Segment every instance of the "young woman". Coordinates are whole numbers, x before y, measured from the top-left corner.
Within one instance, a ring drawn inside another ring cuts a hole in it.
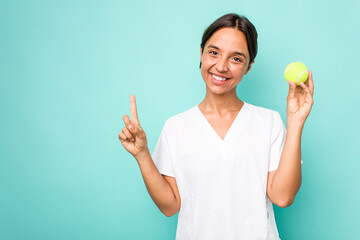
[[[239,99],[236,93],[236,87],[251,68],[257,52],[257,31],[247,18],[232,14],[228,14],[219,18],[205,30],[200,49],[200,63],[201,73],[206,86],[206,96],[201,103],[166,120],[153,154],[148,149],[146,135],[138,120],[134,95],[130,95],[131,107],[131,121],[126,114],[123,118],[126,125],[118,136],[125,149],[133,155],[138,163],[149,194],[160,210],[169,217],[179,212],[176,239],[181,240],[242,239],[246,240],[257,239],[280,239],[275,221],[272,203],[280,207],[286,207],[292,204],[301,185],[301,136],[303,127],[313,104],[313,93],[314,89],[311,70],[308,80],[299,87],[289,81],[289,93],[287,99],[287,130],[278,112],[250,104]]]

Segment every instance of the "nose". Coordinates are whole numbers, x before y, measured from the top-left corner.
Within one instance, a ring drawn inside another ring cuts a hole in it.
[[[224,57],[223,59],[220,59],[216,65],[215,67],[217,71],[222,72],[227,72],[228,70],[227,61]]]

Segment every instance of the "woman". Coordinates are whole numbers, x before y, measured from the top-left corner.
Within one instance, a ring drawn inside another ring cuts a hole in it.
[[[207,239],[280,239],[275,221],[272,203],[280,207],[286,207],[292,204],[301,185],[301,136],[303,127],[313,104],[313,89],[312,72],[309,70],[309,80],[297,87],[293,82],[289,82],[289,93],[287,99],[287,132],[279,112],[249,104],[239,99],[236,93],[236,87],[251,68],[257,52],[257,31],[247,18],[232,14],[228,14],[219,18],[205,30],[200,49],[200,63],[201,73],[206,85],[206,96],[202,102],[188,110],[169,118],[165,123],[152,157],[149,152],[145,133],[140,126],[136,111],[135,96],[131,94],[131,122],[128,116],[124,116],[125,126],[119,136],[120,140],[125,149],[133,155],[138,163],[148,191],[158,208],[167,216],[171,216],[179,212],[176,239]]]

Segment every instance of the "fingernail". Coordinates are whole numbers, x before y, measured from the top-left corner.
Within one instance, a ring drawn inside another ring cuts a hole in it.
[[[129,129],[132,130],[134,130],[134,127],[131,125],[129,125]]]

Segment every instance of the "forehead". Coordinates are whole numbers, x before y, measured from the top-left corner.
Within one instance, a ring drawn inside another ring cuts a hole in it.
[[[234,51],[244,52],[247,56],[248,54],[248,50],[246,38],[245,34],[239,30],[231,28],[221,28],[214,33],[206,43],[206,47],[210,45],[214,45],[218,47],[223,51],[233,52]]]

